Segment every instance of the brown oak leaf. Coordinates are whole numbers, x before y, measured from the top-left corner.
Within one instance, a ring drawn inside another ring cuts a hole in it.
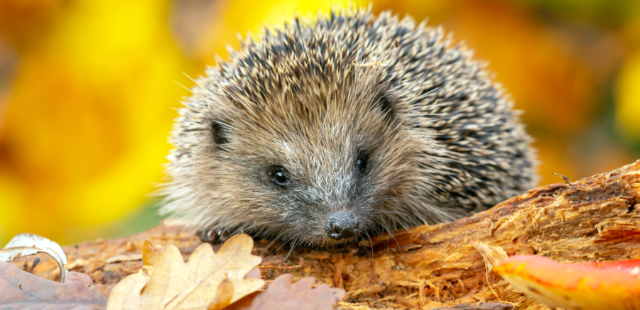
[[[289,274],[282,274],[269,284],[266,290],[253,296],[249,296],[237,303],[225,309],[234,310],[296,310],[300,309],[317,310],[334,309],[335,304],[341,300],[345,293],[343,289],[331,288],[325,284],[312,288],[316,280],[312,277],[304,277],[292,285],[293,275]]]
[[[233,297],[234,291],[233,283],[228,279],[224,279],[220,284],[217,289],[214,300],[209,306],[208,310],[221,310],[226,308],[230,304]]]
[[[34,310],[38,309],[57,310],[89,310],[106,309],[108,291],[103,285],[90,285],[93,281],[85,274],[74,272],[69,273],[65,283],[54,282],[27,272],[12,264],[0,261],[0,309],[17,309]]]
[[[156,245],[152,243],[148,240],[145,240],[143,244],[142,254],[142,258],[145,266],[153,266],[163,249],[162,246]]]
[[[258,290],[264,285],[264,281],[260,279],[245,279],[245,276],[261,262],[261,258],[250,254],[253,247],[253,239],[247,235],[242,234],[233,237],[226,241],[216,254],[210,245],[205,243],[197,247],[190,257],[188,263],[184,262],[178,249],[172,245],[166,246],[154,262],[151,274],[148,279],[140,273],[128,276],[114,287],[109,298],[107,310],[132,309],[203,309],[216,308],[236,301]],[[232,284],[232,298],[228,300],[229,288],[226,283],[219,289],[220,284],[227,278]],[[217,293],[225,295],[218,297]]]

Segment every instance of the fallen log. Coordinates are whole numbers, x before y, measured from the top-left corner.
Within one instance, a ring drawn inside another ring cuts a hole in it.
[[[343,288],[348,292],[340,305],[343,309],[367,309],[388,307],[433,309],[439,307],[453,307],[441,309],[473,309],[463,304],[486,303],[480,309],[508,309],[526,302],[524,309],[548,309],[541,305],[528,301],[526,297],[495,274],[488,272],[480,254],[473,246],[479,243],[502,248],[508,255],[523,254],[543,255],[562,262],[610,261],[640,258],[640,160],[634,163],[608,173],[603,173],[571,183],[561,183],[540,187],[508,200],[485,212],[450,223],[417,227],[374,237],[342,249],[320,250],[301,248],[289,249],[287,245],[266,240],[256,240],[254,254],[265,257],[260,267],[264,279],[271,280],[283,273],[292,273],[295,279],[313,275],[317,282]],[[88,274],[95,282],[112,286],[127,275],[138,271],[142,266],[140,255],[145,239],[160,245],[175,244],[186,259],[200,242],[199,238],[182,230],[180,224],[167,224],[126,238],[88,242],[77,245],[62,247],[69,257],[68,269]],[[37,256],[42,261],[32,272],[54,280],[59,276],[55,261],[43,256]],[[34,257],[19,259],[14,263],[28,268]]]

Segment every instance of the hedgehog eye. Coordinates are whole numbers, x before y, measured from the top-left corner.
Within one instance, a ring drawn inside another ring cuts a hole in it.
[[[368,159],[367,156],[359,156],[355,163],[356,170],[360,173],[362,173],[365,171],[367,164]]]
[[[276,166],[274,167],[273,167],[270,173],[270,177],[272,182],[277,185],[281,187],[286,187],[289,183],[289,179],[288,174],[285,168],[281,166]]]
[[[224,144],[228,142],[225,131],[222,126],[220,122],[216,121],[213,121],[211,127],[214,142],[219,145]]]

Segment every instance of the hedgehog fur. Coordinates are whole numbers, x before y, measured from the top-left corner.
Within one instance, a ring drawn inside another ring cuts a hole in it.
[[[411,18],[400,19],[387,11],[375,17],[370,10],[349,9],[333,11],[310,22],[297,18],[280,29],[266,31],[258,41],[247,37],[239,51],[231,51],[229,61],[217,60],[217,65],[207,69],[206,76],[198,79],[174,126],[170,140],[175,147],[168,158],[167,173],[171,178],[160,191],[168,200],[161,213],[185,218],[191,229],[233,234],[243,232],[258,236],[311,245],[331,245],[353,240],[359,235],[428,223],[450,221],[484,210],[537,184],[535,153],[510,99],[485,69],[485,65],[472,59],[472,53],[461,44],[454,45],[442,29],[415,23]],[[340,241],[327,237],[327,221],[336,211],[355,215],[355,236]]]

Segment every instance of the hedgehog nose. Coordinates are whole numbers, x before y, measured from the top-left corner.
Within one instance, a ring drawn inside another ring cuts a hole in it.
[[[340,240],[354,237],[358,232],[358,221],[356,217],[353,213],[349,212],[336,212],[330,216],[325,227],[325,231],[329,237],[336,240]]]

